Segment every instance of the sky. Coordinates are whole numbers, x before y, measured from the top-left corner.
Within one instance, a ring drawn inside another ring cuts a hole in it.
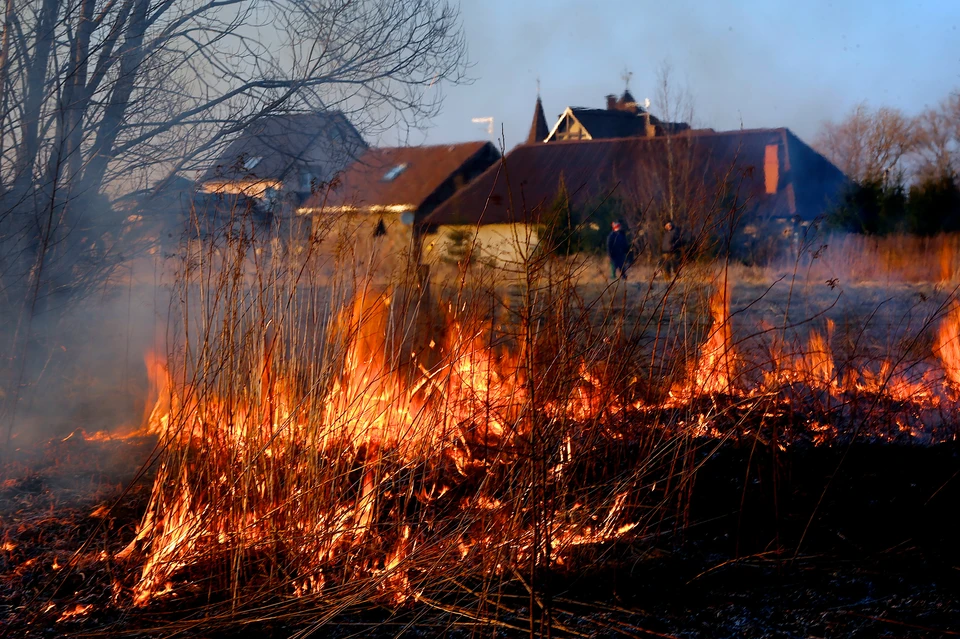
[[[543,103],[550,126],[566,106],[604,107],[604,95],[624,91],[623,70],[631,70],[630,90],[639,101],[655,98],[657,71],[665,62],[671,67],[672,86],[685,89],[692,98],[695,126],[728,129],[784,126],[811,142],[824,120],[839,120],[859,102],[897,107],[912,115],[936,103],[960,85],[960,0],[917,1],[851,0],[700,0],[461,0],[461,13],[469,50],[471,84],[445,87],[443,110],[428,129],[411,135],[410,143],[439,144],[504,136],[507,150],[526,137],[533,114],[539,78]],[[489,136],[484,125],[471,123],[473,117],[494,117],[496,134]]]

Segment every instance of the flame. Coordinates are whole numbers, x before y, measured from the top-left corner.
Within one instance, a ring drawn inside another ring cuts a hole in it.
[[[452,317],[442,339],[402,359],[386,340],[393,312],[388,294],[363,293],[341,316],[331,329],[331,342],[344,345],[339,353],[342,371],[324,392],[306,393],[298,380],[279,374],[276,344],[265,343],[257,384],[231,399],[208,395],[195,387],[175,387],[168,378],[148,419],[149,427],[187,457],[202,449],[216,458],[164,464],[158,474],[153,495],[135,540],[122,554],[126,558],[146,547],[147,554],[133,600],[138,606],[150,602],[174,574],[216,549],[257,548],[268,542],[278,528],[295,530],[302,539],[299,552],[311,564],[320,567],[352,549],[375,541],[386,546],[382,567],[371,561],[366,568],[372,576],[383,578],[386,590],[405,593],[395,599],[397,603],[412,595],[402,566],[416,536],[408,523],[394,539],[383,539],[375,527],[390,474],[425,459],[450,460],[460,474],[467,474],[479,452],[495,446],[512,447],[526,430],[524,379],[514,354],[490,348],[490,334],[468,317]],[[320,487],[307,484],[319,459],[342,468],[342,479],[358,472],[359,482],[352,485],[339,480]],[[303,595],[325,587],[327,576],[315,570],[294,582],[293,592]],[[318,507],[318,493],[332,490],[341,496]],[[203,466],[204,478],[199,485],[193,476]],[[440,350],[428,369],[428,353]],[[441,496],[446,488],[438,485],[436,495],[427,501]]]
[[[88,615],[93,608],[93,604],[76,604],[76,605],[63,611],[55,622],[60,623],[71,619]]]
[[[726,280],[710,298],[709,307],[713,323],[708,339],[701,349],[701,356],[695,371],[695,388],[702,394],[732,393],[734,381],[737,375],[738,359],[733,347],[732,326],[730,319],[730,283]]]
[[[528,340],[499,341],[490,322],[451,305],[438,332],[415,323],[396,329],[406,316],[389,292],[362,290],[327,329],[328,367],[307,368],[291,351],[283,331],[275,329],[233,359],[226,372],[192,371],[174,363],[148,355],[154,404],[145,417],[146,431],[158,435],[166,448],[149,503],[134,540],[117,558],[142,557],[142,573],[132,593],[135,605],[174,593],[179,575],[216,560],[231,564],[230,588],[238,587],[240,557],[255,556],[289,577],[289,593],[307,597],[361,582],[396,605],[419,597],[422,590],[415,577],[444,556],[502,571],[504,562],[546,556],[561,564],[572,547],[614,540],[641,530],[638,492],[621,489],[590,504],[568,504],[561,515],[534,528],[497,489],[496,477],[516,478],[508,465],[529,455],[537,443],[539,423],[575,425],[551,440],[543,481],[564,483],[581,449],[594,450],[584,434],[624,440],[623,421],[691,437],[720,438],[728,434],[715,415],[688,413],[668,426],[641,417],[664,407],[648,406],[630,396],[635,377],[625,384],[600,364],[577,360],[567,371],[573,380],[565,396],[548,396],[531,411],[535,393],[544,386],[529,370]],[[831,346],[833,324],[811,332],[801,353],[787,356],[780,350],[759,384],[744,380],[745,361],[734,345],[728,283],[709,297],[711,326],[683,382],[670,388],[672,409],[706,395],[733,396],[772,412],[804,400],[769,391],[796,384],[828,399],[862,391],[890,398],[939,398],[926,378],[919,381],[887,361],[876,371],[838,370]],[[951,385],[960,390],[960,310],[955,309],[941,327],[936,349]],[[817,416],[804,425],[814,444],[828,444],[840,434],[835,424]],[[897,418],[880,437],[927,436],[915,419]],[[437,524],[423,513],[443,512]],[[453,533],[439,536],[437,526]]]
[[[955,389],[960,389],[960,303],[955,303],[945,318],[941,322],[936,338],[934,349],[942,364],[948,382]]]
[[[706,340],[699,350],[698,357],[689,364],[690,371],[686,382],[675,384],[671,390],[671,396],[682,404],[698,396],[704,395],[731,394],[737,391],[736,385],[740,363],[740,359],[733,345],[732,326],[730,319],[730,288],[729,281],[725,280],[709,298],[708,306],[711,319],[711,324]]]

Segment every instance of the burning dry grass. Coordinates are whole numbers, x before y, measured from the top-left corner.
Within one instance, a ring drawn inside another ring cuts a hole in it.
[[[477,623],[504,624],[504,613],[524,606],[531,628],[562,630],[549,580],[605,557],[636,554],[649,537],[685,525],[697,469],[720,445],[744,442],[773,451],[866,438],[927,443],[955,441],[960,377],[960,313],[942,300],[922,316],[922,327],[902,349],[865,357],[856,345],[837,353],[837,326],[815,315],[804,339],[793,329],[809,326],[809,318],[795,319],[787,301],[781,326],[744,326],[745,308],[734,307],[729,270],[691,266],[679,281],[615,284],[592,296],[576,285],[582,263],[543,257],[517,268],[510,286],[486,279],[490,271],[462,272],[459,287],[437,288],[421,270],[411,269],[393,283],[374,283],[370,268],[355,278],[322,277],[310,250],[292,254],[233,236],[220,238],[182,262],[177,288],[181,311],[161,354],[147,361],[156,398],[144,428],[159,441],[152,490],[134,538],[124,549],[109,547],[102,560],[129,570],[115,579],[113,606],[163,609],[175,600],[206,604],[192,615],[199,627],[290,617],[322,624],[348,609],[418,605]],[[81,602],[49,610],[52,621],[67,624],[98,611]]]
[[[136,539],[122,555],[143,566],[132,592],[134,605],[148,605],[179,594],[184,587],[228,594],[237,606],[292,597],[330,612],[367,602],[394,605],[414,601],[475,616],[510,583],[524,584],[539,623],[549,624],[549,604],[537,585],[547,572],[564,571],[616,542],[637,540],[664,526],[682,525],[695,467],[706,452],[732,437],[778,447],[845,440],[863,430],[882,440],[944,441],[956,437],[954,379],[910,381],[901,360],[839,371],[831,348],[832,326],[812,331],[802,351],[788,354],[782,332],[765,363],[749,356],[748,339],[734,337],[729,284],[721,276],[707,304],[709,319],[690,356],[669,357],[656,347],[676,337],[660,333],[671,290],[648,287],[632,323],[580,297],[563,267],[528,265],[521,288],[507,300],[482,283],[437,293],[418,274],[400,287],[382,289],[365,281],[315,286],[305,265],[257,262],[249,269],[249,249],[220,252],[218,265],[182,274],[183,338],[162,376],[168,380],[148,426],[164,443],[155,488]],[[951,315],[937,351],[950,371],[958,324]]]

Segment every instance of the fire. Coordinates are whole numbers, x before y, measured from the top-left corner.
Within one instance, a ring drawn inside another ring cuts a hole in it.
[[[955,304],[941,323],[937,335],[934,350],[941,362],[948,381],[954,388],[960,389],[960,304]]]
[[[730,319],[730,284],[726,280],[710,298],[709,306],[713,324],[708,338],[701,350],[700,359],[695,369],[695,389],[704,394],[731,393],[737,374],[738,359],[733,347],[732,326]]]
[[[491,346],[491,334],[478,321],[452,310],[442,340],[413,340],[399,348],[385,342],[394,310],[389,294],[362,293],[332,327],[330,343],[341,345],[335,354],[338,371],[325,390],[305,386],[299,378],[281,373],[279,336],[264,344],[255,384],[238,390],[232,401],[195,386],[177,387],[168,380],[149,419],[150,429],[160,434],[174,452],[162,464],[149,506],[137,536],[123,556],[146,550],[141,578],[134,592],[134,603],[147,604],[175,574],[217,553],[266,552],[277,543],[278,530],[296,539],[296,562],[304,574],[292,583],[292,592],[303,595],[321,591],[329,582],[328,571],[364,547],[380,548],[360,568],[398,603],[416,594],[404,567],[411,550],[423,542],[413,521],[403,519],[393,534],[382,529],[383,508],[431,507],[444,501],[449,481],[462,481],[486,468],[492,455],[512,460],[526,448],[530,425],[525,379],[515,352]],[[482,491],[465,498],[464,511],[498,512],[511,506]],[[601,534],[606,538],[623,525],[619,508]]]
[[[710,297],[708,305],[711,321],[711,326],[707,334],[707,339],[701,347],[697,358],[689,363],[688,379],[684,382],[675,384],[671,391],[671,395],[682,403],[703,395],[728,394],[734,393],[741,361],[733,345],[732,326],[730,318],[730,287],[728,281],[724,281]]]
[[[63,611],[63,613],[57,618],[57,623],[59,623],[80,617],[88,615],[93,608],[93,604],[76,604],[76,605]]]
[[[831,346],[834,327],[811,331],[801,353],[786,356],[781,350],[753,384],[743,373],[748,362],[735,346],[728,284],[709,297],[711,325],[683,383],[672,386],[666,405],[646,405],[630,390],[637,377],[617,381],[598,357],[572,362],[567,393],[541,396],[549,385],[530,368],[530,340],[499,338],[491,322],[448,303],[441,328],[398,304],[391,292],[362,290],[325,330],[322,357],[298,353],[287,328],[271,327],[236,351],[212,352],[209,360],[189,367],[183,361],[149,358],[155,402],[144,421],[165,447],[150,501],[135,539],[118,558],[141,558],[142,571],[132,594],[136,606],[176,593],[176,583],[194,571],[220,565],[221,586],[234,589],[257,576],[241,568],[250,560],[268,574],[284,574],[288,594],[303,597],[361,587],[395,605],[421,597],[423,576],[447,559],[495,573],[511,562],[548,560],[562,566],[574,547],[611,541],[641,532],[641,490],[625,487],[588,502],[572,498],[561,508],[549,500],[584,470],[577,460],[602,448],[599,443],[635,441],[656,434],[651,440],[669,446],[670,437],[723,438],[730,432],[717,414],[692,413],[664,424],[658,411],[690,407],[702,396],[730,396],[765,418],[818,396],[820,414],[802,426],[815,444],[829,443],[841,434],[822,408],[852,402],[863,392],[906,402],[912,397],[941,398],[928,383],[885,361],[875,370],[838,369]],[[954,310],[942,325],[936,348],[950,383],[960,389],[960,310]],[[898,417],[879,437],[928,436],[915,419]],[[770,391],[793,386],[817,392],[793,395]],[[762,422],[749,433],[761,438]],[[211,369],[209,361],[230,362]]]

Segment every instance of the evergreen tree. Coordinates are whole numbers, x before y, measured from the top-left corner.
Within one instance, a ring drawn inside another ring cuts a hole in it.
[[[932,178],[910,188],[909,197],[906,230],[921,235],[931,235],[941,232],[960,232],[960,189],[954,176],[943,175],[936,178]]]
[[[545,222],[543,246],[544,250],[553,254],[566,256],[578,253],[581,249],[580,235],[577,222],[572,209],[570,198],[563,174],[561,173],[558,184],[558,191]]]
[[[903,229],[907,210],[907,197],[901,184],[886,184],[881,181],[869,181],[859,185],[854,185],[843,199],[841,204],[831,217],[831,226],[849,232],[873,235],[883,235]]]

